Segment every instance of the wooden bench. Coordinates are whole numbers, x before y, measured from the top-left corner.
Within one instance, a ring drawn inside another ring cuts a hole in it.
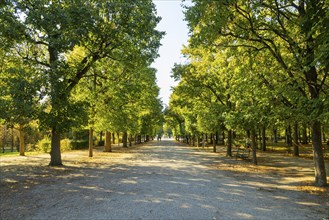
[[[245,148],[247,147],[239,146],[237,150],[235,156],[236,160],[237,158],[248,159],[249,159],[250,154],[251,150],[250,148]]]

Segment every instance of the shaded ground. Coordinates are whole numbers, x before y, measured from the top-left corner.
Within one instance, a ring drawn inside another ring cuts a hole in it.
[[[197,149],[172,141],[167,140],[127,149],[116,149],[111,153],[95,152],[94,158],[87,158],[87,151],[76,151],[63,154],[64,167],[57,168],[47,167],[49,160],[49,155],[42,155],[23,157],[0,157],[0,219],[215,219],[322,219],[329,218],[329,200],[328,191],[310,186],[313,180],[313,162],[307,159],[295,158],[277,154],[265,154],[259,153],[259,166],[255,167],[246,161],[224,157],[224,149],[219,148],[219,152],[215,154],[206,149]]]

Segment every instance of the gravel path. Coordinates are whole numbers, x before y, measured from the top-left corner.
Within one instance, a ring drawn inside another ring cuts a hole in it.
[[[270,176],[244,177],[237,177],[232,174],[214,168],[218,161],[215,154],[196,151],[189,147],[170,140],[165,140],[160,142],[152,142],[146,146],[134,148],[131,156],[120,159],[109,165],[104,163],[77,169],[73,167],[68,169],[69,175],[60,175],[53,179],[46,178],[26,191],[17,193],[17,209],[11,212],[7,210],[7,214],[2,218],[10,218],[9,212],[14,219],[18,218],[35,219],[323,219],[329,217],[327,203],[316,196],[303,192],[287,190],[279,186],[277,180]]]

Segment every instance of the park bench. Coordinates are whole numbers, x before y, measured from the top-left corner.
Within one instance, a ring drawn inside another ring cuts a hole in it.
[[[239,146],[237,149],[235,156],[236,160],[238,158],[247,159],[249,158],[251,150],[250,148],[247,148],[243,146]]]

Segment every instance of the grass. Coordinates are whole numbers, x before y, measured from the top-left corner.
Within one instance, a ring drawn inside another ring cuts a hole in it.
[[[19,156],[19,152],[6,152],[4,153],[0,152],[0,157],[8,157],[15,156]],[[42,152],[25,152],[25,156],[29,156],[34,155],[42,154]]]

